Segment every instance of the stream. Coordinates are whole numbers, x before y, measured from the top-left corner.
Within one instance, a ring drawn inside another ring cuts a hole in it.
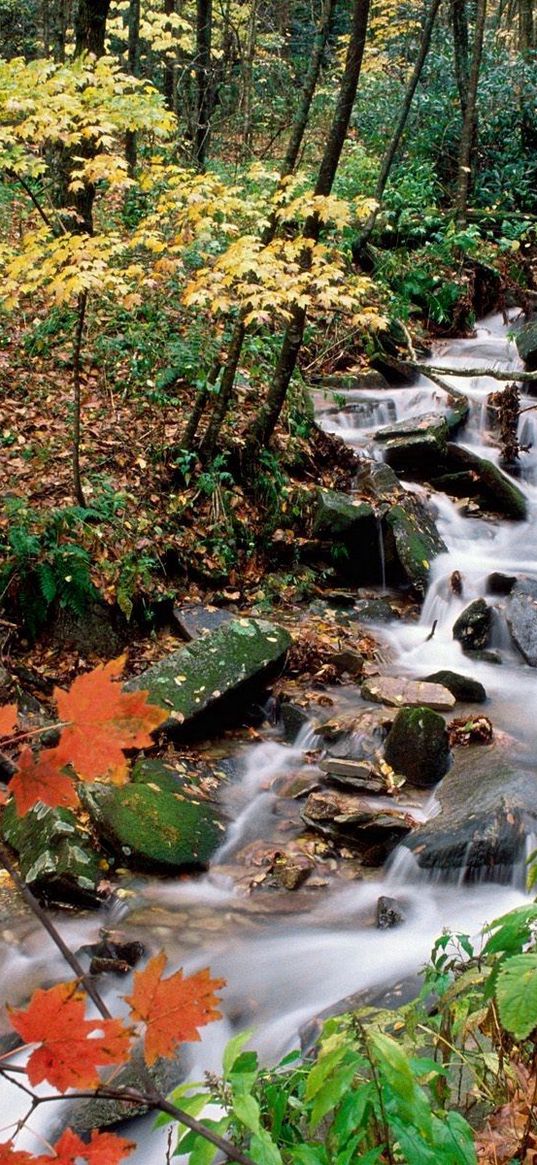
[[[398,850],[374,880],[328,876],[295,891],[245,892],[232,880],[232,855],[249,843],[282,837],[289,828],[277,791],[287,777],[304,769],[304,751],[312,746],[311,730],[306,727],[291,747],[275,736],[250,746],[240,756],[241,779],[224,792],[234,821],[209,873],[195,880],[138,879],[107,914],[55,919],[71,948],[98,940],[100,926],[117,927],[128,937],[142,938],[152,952],[165,947],[171,967],[182,965],[187,973],[204,966],[228,982],[223,994],[223,1019],[204,1028],[201,1041],[186,1048],[185,1058],[191,1079],[201,1080],[205,1070],[220,1071],[223,1047],[238,1027],[253,1028],[251,1044],[265,1061],[274,1062],[299,1043],[300,1031],[312,1018],[352,993],[378,991],[416,973],[427,959],[434,941],[444,927],[475,934],[482,925],[525,899],[523,870],[514,869],[511,886],[480,882],[454,884],[428,880],[407,850]],[[495,727],[516,738],[514,749],[527,768],[533,768],[533,717],[537,710],[537,670],[528,666],[511,644],[497,595],[490,600],[497,608],[494,645],[501,650],[503,666],[467,660],[452,635],[453,621],[474,597],[486,596],[486,580],[491,571],[537,576],[536,523],[537,505],[537,423],[533,412],[522,416],[520,439],[530,450],[522,454],[519,484],[528,498],[528,520],[522,523],[465,515],[447,495],[433,494],[437,526],[449,551],[434,560],[429,587],[419,622],[396,621],[373,630],[385,650],[387,672],[417,678],[444,667],[468,673],[483,683],[490,698],[485,710]],[[470,397],[471,414],[458,439],[467,447],[497,463],[499,451],[487,441],[486,397],[498,388],[498,381],[457,377],[457,367],[485,365],[516,369],[520,364],[501,316],[482,321],[473,338],[437,343],[434,360],[453,369],[452,384]],[[321,424],[360,451],[381,458],[381,446],[372,447],[372,432],[385,422],[445,409],[445,394],[423,376],[411,387],[348,392],[339,412],[327,408],[319,413]],[[0,935],[0,961],[5,997],[15,985],[28,989],[64,976],[64,964],[49,940],[30,919]],[[149,1122],[132,1122],[128,1130],[139,1146],[129,1160],[137,1165],[161,1165],[165,1158],[165,1130],[149,1133]],[[376,902],[380,894],[396,894],[403,907],[406,921],[394,929],[378,930],[375,923]],[[3,1083],[0,1099],[0,1141],[25,1107],[21,1093]],[[42,1142],[34,1136],[50,1128],[51,1115],[45,1106],[37,1110],[17,1145],[42,1153]],[[464,595],[455,595],[448,582],[454,569],[464,577]],[[436,810],[435,798],[411,810],[421,817]],[[345,710],[362,698],[345,689]],[[422,487],[408,483],[406,488],[418,492]],[[521,408],[534,402],[522,396]],[[436,621],[434,638],[426,638]]]

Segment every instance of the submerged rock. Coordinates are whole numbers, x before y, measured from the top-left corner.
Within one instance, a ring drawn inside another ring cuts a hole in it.
[[[537,774],[515,766],[503,757],[495,744],[467,746],[456,758],[438,793],[441,809],[440,814],[418,828],[404,843],[413,852],[420,867],[430,870],[442,870],[442,877],[460,881],[462,870],[465,881],[483,877],[503,882],[512,881],[514,863],[521,862],[521,879],[525,880],[525,848],[527,833],[537,830]]]
[[[505,595],[510,594],[517,580],[516,576],[509,576],[499,572],[492,572],[489,576],[486,583],[487,591],[495,595]]]
[[[492,610],[483,598],[479,598],[470,603],[460,615],[455,622],[452,629],[453,637],[461,644],[463,651],[481,651],[487,648],[489,644],[492,630]]]
[[[449,690],[458,702],[481,703],[487,701],[487,694],[483,685],[472,678],[446,669],[442,669],[423,678],[427,682],[441,685]]]
[[[148,690],[150,702],[170,709],[170,716],[162,728],[170,733],[198,722],[206,713],[219,714],[224,719],[240,719],[244,712],[244,696],[247,689],[258,690],[283,664],[287,650],[292,641],[287,630],[266,621],[249,618],[238,618],[163,658],[125,686],[127,691]]]
[[[19,817],[16,812],[14,802],[10,801],[5,807],[2,817],[2,838],[19,854],[20,872],[26,883],[37,896],[55,902],[97,906],[103,902],[96,889],[103,876],[99,853],[88,834],[80,825],[72,812],[62,808],[54,809],[39,803],[27,813]]]
[[[153,778],[150,783],[135,783],[119,787],[101,784],[86,785],[81,790],[81,797],[98,834],[121,863],[135,868],[177,872],[207,868],[210,859],[223,840],[225,827],[217,808],[206,801],[196,800],[193,796],[163,787]]]
[[[415,824],[411,816],[399,808],[376,808],[366,800],[343,792],[319,791],[309,795],[301,815],[304,821],[310,828],[360,850],[366,862],[373,865],[381,864],[401,836],[409,832]]]
[[[427,707],[402,708],[397,714],[384,746],[384,755],[387,762],[395,771],[403,774],[412,783],[421,787],[431,787],[438,783],[449,769],[451,758],[448,733],[443,718],[436,712]]]
[[[399,925],[405,921],[405,914],[397,899],[386,896],[380,896],[377,902],[376,915],[376,924],[378,929],[389,929]]]
[[[507,621],[513,641],[529,665],[537,668],[537,581],[530,579],[521,579],[514,584],[506,614]]]
[[[456,703],[455,697],[447,687],[437,683],[430,683],[389,676],[375,676],[367,679],[363,682],[361,690],[363,698],[392,707],[410,706],[415,707],[426,706],[433,709],[450,711]]]
[[[482,508],[489,509],[514,519],[521,520],[527,518],[527,500],[521,489],[497,466],[490,461],[479,456],[465,447],[450,443],[447,447],[447,462],[444,472],[462,472],[470,475],[474,483],[472,493],[477,499]]]

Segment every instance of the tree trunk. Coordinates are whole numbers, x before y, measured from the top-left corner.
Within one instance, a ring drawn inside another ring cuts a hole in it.
[[[75,21],[75,56],[79,56],[85,52],[93,54],[98,57],[103,56],[105,43],[106,25],[111,0],[78,0],[78,6]]]
[[[69,17],[69,11],[70,5],[69,0],[44,0],[42,9],[43,15],[43,35],[45,55],[50,56],[57,62],[62,64],[65,60],[66,33]]]
[[[195,66],[197,86],[197,101],[196,122],[194,138],[194,161],[200,170],[204,170],[209,141],[211,108],[212,104],[211,93],[212,88],[211,79],[212,0],[197,0],[196,51],[196,59]]]
[[[466,108],[461,137],[457,199],[457,218],[460,225],[465,226],[467,221],[468,201],[471,189],[472,160],[477,144],[477,136],[478,114],[477,97],[484,37],[487,4],[487,0],[477,0],[473,51],[468,86]]]
[[[468,93],[469,73],[469,48],[468,21],[466,5],[466,0],[451,0],[451,10],[455,75],[459,96],[462,118],[465,118]]]
[[[370,237],[375,225],[390,172],[404,132],[412,103],[429,49],[434,25],[442,0],[432,0],[424,25],[418,54],[412,74],[409,81],[396,129],[385,153],[375,191],[376,206],[369,217],[356,245],[359,250],[363,247]]]
[[[320,166],[314,192],[316,196],[328,196],[331,191],[351,118],[362,63],[370,4],[370,0],[354,0],[350,38],[348,46],[344,73],[341,84],[337,103]],[[291,310],[291,320],[286,329],[274,377],[265,402],[254,419],[247,436],[245,459],[246,466],[254,460],[256,450],[270,440],[284,404],[302,342],[306,317],[306,310],[296,304]],[[317,216],[311,216],[306,223],[303,232],[304,238],[316,242],[319,237],[321,224]],[[309,264],[310,250],[305,248],[303,260],[304,268]]]
[[[312,101],[318,81],[324,54],[336,6],[338,0],[323,0],[321,15],[310,64],[305,81],[302,95],[291,131],[287,148],[280,172],[280,182],[292,173],[297,163],[307,125]],[[218,396],[212,417],[200,449],[200,456],[207,461],[212,455],[233,394],[235,379],[246,332],[242,317],[235,324]],[[274,238],[277,228],[277,219],[273,215],[262,237],[263,246],[267,246]]]
[[[73,357],[73,411],[72,458],[73,490],[75,498],[78,504],[85,507],[86,503],[81,480],[80,459],[81,424],[81,355],[88,296],[87,290],[79,295],[77,308],[78,312],[77,324],[75,333]]]
[[[519,0],[519,48],[521,53],[525,56],[531,52],[534,47],[534,25],[533,0]]]
[[[128,23],[128,49],[127,70],[134,78],[139,76],[140,45],[139,41],[141,10],[141,0],[130,0]],[[137,160],[137,151],[136,132],[128,129],[125,136],[125,146],[126,158],[129,169],[129,176],[133,176]]]
[[[165,56],[164,69],[164,77],[163,90],[166,107],[175,113],[176,108],[175,91],[176,85],[176,67],[174,62]],[[175,0],[164,0],[164,11],[165,15],[172,15],[175,10]]]
[[[253,70],[256,44],[257,28],[257,0],[250,0],[250,13],[245,51],[242,63],[242,98],[241,102],[242,110],[243,136],[242,145],[243,157],[248,157],[251,151],[252,137],[253,86]]]

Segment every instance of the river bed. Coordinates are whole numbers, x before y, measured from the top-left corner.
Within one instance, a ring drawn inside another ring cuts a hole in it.
[[[387,986],[417,971],[427,959],[436,936],[446,927],[475,935],[482,925],[525,899],[523,872],[514,870],[512,885],[431,883],[417,872],[412,857],[393,857],[385,872],[370,880],[334,878],[327,866],[326,884],[307,885],[295,892],[243,892],[231,875],[233,854],[247,843],[273,837],[288,826],[278,818],[278,780],[302,770],[304,752],[312,742],[307,729],[292,747],[274,738],[251,746],[241,757],[241,778],[229,796],[235,820],[209,874],[195,880],[133,880],[125,897],[99,916],[56,918],[65,940],[74,948],[98,940],[100,926],[117,927],[128,937],[142,938],[153,952],[163,946],[172,966],[182,965],[187,972],[205,965],[228,982],[223,994],[224,1019],[204,1029],[202,1040],[187,1050],[188,1071],[198,1080],[206,1070],[219,1071],[224,1044],[239,1027],[253,1027],[252,1044],[267,1061],[274,1062],[298,1043],[301,1028],[314,1016],[351,994]],[[483,683],[490,698],[486,711],[495,726],[515,737],[513,747],[527,767],[534,767],[533,723],[537,694],[537,671],[527,666],[511,644],[501,616],[501,600],[493,599],[498,611],[495,635],[503,657],[503,666],[466,660],[452,634],[453,621],[472,598],[486,595],[486,580],[492,570],[536,576],[537,447],[522,454],[519,484],[528,498],[528,521],[512,522],[465,515],[446,495],[434,494],[437,524],[449,551],[434,561],[430,586],[418,622],[399,621],[374,631],[387,648],[388,672],[417,677],[442,668],[469,672]],[[435,361],[454,369],[452,384],[471,399],[471,415],[459,442],[494,461],[498,450],[489,444],[485,420],[485,399],[499,382],[456,377],[456,367],[484,365],[517,369],[518,360],[503,320],[498,315],[481,323],[472,339],[441,342],[435,350]],[[370,450],[372,431],[388,420],[445,409],[445,394],[423,376],[415,386],[359,392],[368,406],[351,412],[352,392],[338,413],[322,411],[321,423],[360,450]],[[2,934],[2,978],[5,996],[66,976],[61,958],[32,920],[25,921]],[[147,1135],[147,1123],[128,1130],[140,1146],[130,1160],[138,1165],[161,1162],[165,1156],[160,1134]],[[380,931],[374,923],[378,895],[396,893],[406,913],[404,925]],[[22,1095],[3,1082],[0,1100],[1,1141],[10,1135],[7,1127],[25,1110]],[[18,1145],[38,1152],[43,1146],[33,1135],[49,1127],[51,1114],[38,1109]],[[536,434],[534,413],[523,414],[522,442],[530,446]],[[464,595],[456,595],[448,583],[455,569],[464,577]],[[344,695],[347,709],[353,698],[348,689]],[[522,408],[534,402],[522,398]]]

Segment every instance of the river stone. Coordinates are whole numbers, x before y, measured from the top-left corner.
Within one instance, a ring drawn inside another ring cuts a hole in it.
[[[173,608],[173,616],[183,636],[187,641],[191,641],[209,633],[230,622],[234,619],[234,615],[228,610],[210,606],[199,603]]]
[[[460,642],[463,651],[482,651],[488,647],[490,640],[492,628],[492,610],[483,598],[479,598],[470,603],[459,616],[455,622],[452,630],[453,638]]]
[[[378,929],[390,929],[401,924],[405,921],[405,914],[397,899],[386,896],[380,896],[377,901],[376,914],[376,925]]]
[[[512,590],[506,616],[512,639],[528,664],[533,667],[537,667],[537,581],[530,579],[522,579],[516,582]]]
[[[437,794],[442,812],[416,829],[403,843],[414,853],[419,866],[428,870],[442,870],[442,880],[460,881],[462,872],[465,881],[484,878],[510,883],[513,876],[513,863],[521,862],[521,881],[525,882],[525,850],[527,834],[537,832],[537,774],[515,765],[503,755],[496,743],[471,745],[457,751],[452,769],[445,778]]]
[[[431,559],[447,549],[436,528],[433,518],[423,504],[417,499],[409,496],[400,504],[392,506],[388,511],[385,518],[385,551],[387,567],[390,563],[390,558],[395,557],[402,573],[420,595],[424,595],[428,585]],[[387,535],[391,536],[392,546]]]
[[[212,856],[223,840],[225,827],[215,806],[205,801],[160,787],[153,780],[147,784],[136,783],[119,787],[97,783],[83,786],[80,794],[97,832],[121,863],[136,868],[172,872],[206,869]]]
[[[329,756],[319,762],[319,768],[325,775],[326,783],[335,785],[345,789],[373,793],[387,793],[389,786],[387,777],[368,761],[345,759]]]
[[[402,490],[401,484],[396,474],[386,462],[370,462],[358,472],[357,481],[360,487],[372,495],[375,501],[394,500],[394,496],[401,494]]]
[[[479,456],[465,447],[448,442],[445,463],[438,465],[438,473],[461,473],[470,474],[473,482],[472,496],[476,497],[481,506],[517,520],[524,520],[527,516],[527,499],[519,487],[497,466],[490,461]],[[432,483],[436,484],[436,477],[430,479]]]
[[[10,800],[2,813],[2,837],[19,855],[20,872],[26,883],[37,896],[55,902],[94,906],[102,905],[102,897],[97,894],[97,887],[103,876],[101,856],[90,838],[69,809],[47,807],[40,802],[20,818],[16,813],[14,801]]]
[[[287,630],[266,621],[249,618],[238,618],[163,658],[125,686],[127,691],[148,690],[150,702],[170,709],[170,717],[162,727],[169,732],[175,732],[200,720],[203,714],[217,712],[230,718],[240,719],[244,711],[244,692],[247,687],[259,687],[283,665],[286,652],[292,641]]]
[[[367,679],[362,683],[361,692],[363,698],[392,707],[416,707],[425,706],[438,710],[450,711],[456,703],[455,697],[446,687],[436,683],[430,683],[389,676],[375,676]]]
[[[445,448],[448,434],[447,423],[443,420],[440,439],[433,430],[402,437],[397,437],[386,440],[384,451],[384,457],[387,464],[397,472],[420,476],[436,465]]]
[[[483,685],[472,678],[446,669],[442,669],[423,678],[425,682],[439,684],[448,689],[458,702],[481,703],[487,701],[487,694]]]
[[[393,440],[398,448],[403,448],[407,438],[426,438],[428,444],[431,440],[440,450],[444,448],[447,440],[448,430],[446,419],[439,413],[432,412],[403,419],[379,428],[374,435],[375,440],[383,443]],[[394,465],[393,460],[388,459],[388,464]]]
[[[449,769],[451,758],[448,733],[443,718],[436,712],[427,707],[403,708],[398,712],[385,742],[384,751],[385,760],[395,771],[403,774],[412,783],[421,787],[431,787],[438,783]]]
[[[311,828],[327,836],[332,837],[365,851],[371,864],[382,864],[389,851],[401,836],[408,832],[416,824],[410,815],[396,806],[392,808],[376,808],[366,800],[350,794],[328,790],[310,793],[301,814],[303,821]]]
[[[312,530],[315,537],[337,541],[343,539],[346,543],[349,538],[353,540],[359,536],[361,527],[365,521],[369,525],[374,518],[373,510],[369,503],[358,501],[354,502],[348,495],[330,490],[320,489],[317,491]]]
[[[517,580],[516,576],[512,576],[506,575],[500,572],[492,572],[487,579],[486,587],[488,592],[495,595],[506,595],[510,594]]]
[[[518,352],[521,358],[525,362],[527,370],[532,371],[537,371],[537,316],[524,324],[516,333],[515,340]]]
[[[360,622],[385,623],[391,622],[392,620],[400,618],[399,612],[395,610],[384,599],[363,599],[357,601],[354,605],[354,612]]]

